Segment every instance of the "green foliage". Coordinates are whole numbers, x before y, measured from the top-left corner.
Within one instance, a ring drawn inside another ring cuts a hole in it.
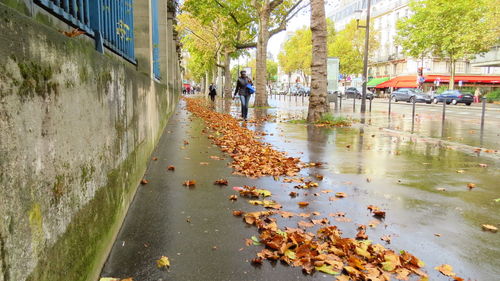
[[[424,0],[420,1],[412,0],[410,7],[413,13],[411,17],[399,21],[397,25],[398,31],[397,41],[410,56],[418,57],[428,53],[444,58],[448,56],[452,61],[463,58],[469,58],[479,53],[487,51],[497,42],[500,35],[498,25],[495,25],[495,20],[498,24],[498,16],[493,15],[489,5],[496,6],[491,2],[499,0]]]
[[[333,114],[329,113],[325,113],[317,123],[318,124],[323,124],[331,126],[341,126],[339,127],[350,126],[352,123],[352,121],[345,117],[341,116],[334,116]]]
[[[309,27],[303,27],[295,32],[285,43],[283,50],[279,53],[278,58],[279,65],[285,73],[289,74],[297,71],[309,75],[311,74],[312,50],[312,34]],[[333,42],[335,35],[334,22],[328,19],[327,21],[328,43]]]
[[[275,82],[277,81],[278,67],[278,63],[272,60],[270,60],[268,59],[266,63],[267,65],[267,77],[268,81]]]
[[[485,96],[488,102],[499,101],[500,101],[500,90],[496,90],[494,91],[489,93]]]
[[[340,72],[347,75],[363,73],[363,60],[365,40],[365,34],[366,30],[357,28],[357,24],[355,20],[352,20],[344,29],[335,34],[335,35],[332,39],[329,34],[328,43],[328,57],[338,57],[340,61]],[[370,25],[369,52],[370,56],[379,48],[380,44],[377,39],[378,32],[373,25]],[[362,20],[359,24],[363,25]]]

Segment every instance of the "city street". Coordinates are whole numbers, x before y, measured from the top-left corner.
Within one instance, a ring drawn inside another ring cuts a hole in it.
[[[481,104],[475,104],[471,106],[459,105],[446,105],[446,116],[443,130],[442,121],[443,103],[432,104],[417,103],[415,111],[414,137],[429,138],[442,141],[444,143],[457,146],[457,149],[473,149],[480,147],[490,150],[500,150],[500,145],[498,141],[500,137],[500,105],[486,104],[483,136],[481,136],[481,119],[482,111]],[[369,101],[367,101],[366,123],[389,132],[394,132],[412,134],[412,104],[404,102],[391,103],[391,114],[389,119],[389,104],[387,100],[374,99],[372,103],[372,111],[369,113]],[[307,98],[284,96],[271,96],[269,100],[271,106],[275,107],[278,118],[284,120],[305,118],[308,104]],[[341,109],[339,100],[339,109],[335,110],[335,104],[330,102],[330,107],[333,113],[337,115],[361,120],[360,108],[361,100],[356,100],[355,110],[353,114],[353,99],[343,99]]]
[[[288,183],[268,177],[254,179],[234,175],[227,165],[231,160],[209,141],[204,133],[206,126],[201,119],[194,117],[184,109],[184,102],[169,123],[153,156],[158,161],[151,161],[145,177],[149,183],[140,187],[102,273],[102,277],[132,278],[139,280],[331,280],[331,276],[320,272],[310,275],[303,274],[300,269],[266,261],[259,267],[249,263],[264,246],[245,246],[245,240],[259,233],[231,214],[233,210],[260,211],[262,207],[249,205],[243,197],[233,202],[227,197],[236,193],[231,187],[247,185],[266,189],[272,192],[271,198],[283,206],[281,210],[296,213],[314,213],[311,218],[316,219],[328,218],[332,225],[338,226],[345,237],[355,237],[359,224],[374,224],[366,230],[369,240],[396,251],[405,250],[421,259],[426,265],[424,269],[430,280],[451,280],[433,268],[442,264],[452,265],[455,273],[466,280],[494,280],[500,273],[499,253],[500,241],[495,233],[482,231],[481,224],[498,225],[498,182],[500,162],[490,156],[498,154],[476,154],[448,148],[430,140],[421,140],[406,133],[379,127],[383,114],[378,112],[371,125],[356,124],[350,128],[328,128],[287,123],[283,121],[302,112],[303,107],[272,101],[276,108],[250,110],[251,118],[264,118],[270,121],[247,125],[252,130],[264,133],[262,141],[270,143],[273,147],[305,162],[325,163],[321,166],[301,170],[300,176],[314,179],[316,173],[324,176],[318,187],[310,190],[301,190],[293,187],[298,183]],[[297,216],[285,219],[275,214],[279,226],[297,227],[298,222],[308,220]],[[385,219],[378,221],[370,215],[367,205],[376,205],[388,212]],[[155,261],[162,256],[168,256],[172,264],[168,270],[157,269]],[[328,192],[344,192],[348,197],[332,201]],[[230,184],[226,187],[214,186],[213,181],[224,177]],[[196,184],[190,188],[182,185],[185,180],[195,180]],[[236,118],[239,114],[239,109],[234,104],[230,110]],[[227,108],[228,104],[218,101],[218,111]],[[306,208],[296,205],[300,200],[310,202]],[[343,211],[346,217],[336,218],[330,215]],[[407,119],[394,116],[393,118],[406,125]],[[289,196],[291,190],[299,193],[295,199]],[[166,171],[169,165],[175,165],[175,171]],[[382,111],[385,103],[374,103]],[[305,228],[314,233],[318,226]],[[476,188],[469,190],[468,183],[474,183]],[[380,240],[389,238],[390,244]],[[398,105],[403,110],[409,106]],[[277,115],[277,123],[271,120]]]

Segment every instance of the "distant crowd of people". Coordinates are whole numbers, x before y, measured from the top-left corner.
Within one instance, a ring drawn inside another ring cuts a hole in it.
[[[183,94],[185,95],[190,94],[194,94],[199,93],[201,92],[201,88],[200,86],[196,86],[190,87],[192,86],[188,84],[183,86]]]

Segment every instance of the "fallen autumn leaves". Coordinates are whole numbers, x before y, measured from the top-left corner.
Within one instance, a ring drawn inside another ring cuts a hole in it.
[[[298,223],[299,228],[278,228],[277,219],[271,215],[280,214],[284,218],[290,218],[296,214],[279,210],[281,205],[271,200],[249,200],[250,204],[259,205],[274,210],[254,212],[232,211],[233,216],[242,216],[245,223],[256,226],[260,234],[247,240],[247,245],[261,245],[265,246],[251,263],[260,264],[265,260],[279,260],[292,266],[300,267],[309,275],[315,271],[338,275],[337,280],[390,280],[391,275],[397,279],[407,280],[411,274],[427,278],[427,274],[420,269],[424,266],[422,261],[407,252],[403,251],[399,254],[379,244],[373,244],[368,238],[365,225],[360,225],[355,239],[342,237],[342,232],[335,226],[329,225],[328,219],[304,221]],[[296,158],[287,157],[285,153],[274,150],[269,144],[261,143],[254,132],[240,126],[238,121],[229,115],[214,112],[203,106],[202,101],[186,98],[188,110],[205,121],[214,132],[208,137],[234,160],[231,164],[235,174],[251,177],[272,176],[277,177],[281,176],[296,177],[300,169],[308,166]],[[259,188],[246,186],[241,188],[234,188],[242,197],[253,198],[266,197]],[[294,186],[300,189],[306,189],[317,187],[318,183],[290,179],[283,182],[300,182],[305,184]],[[385,218],[385,212],[372,205],[368,207],[374,217],[381,219]],[[303,230],[318,224],[324,225],[315,234]],[[336,192],[334,197],[330,197],[330,201],[348,197],[344,192]],[[383,236],[380,240],[390,243],[391,236]],[[302,207],[306,207],[310,204],[306,201],[297,203]],[[239,198],[232,194],[229,199],[234,201]],[[338,219],[346,219],[344,214],[338,215]],[[298,192],[290,192],[291,197],[297,196]],[[318,176],[317,180],[322,180],[324,176]],[[376,223],[371,223],[369,227],[375,227]],[[303,215],[309,217],[310,213]]]
[[[185,98],[188,110],[197,116],[205,120],[207,124],[215,133],[208,137],[225,152],[229,154],[233,159],[231,166],[235,171],[235,174],[243,175],[253,177],[259,177],[267,175],[274,176],[295,176],[300,170],[300,162],[299,158],[287,157],[284,152],[280,152],[274,149],[268,144],[258,141],[256,134],[250,130],[239,125],[238,121],[228,114],[217,113],[204,106],[200,100],[189,98]]]

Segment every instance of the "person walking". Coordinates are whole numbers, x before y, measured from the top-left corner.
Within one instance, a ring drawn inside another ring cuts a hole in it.
[[[250,97],[252,93],[248,86],[253,84],[251,80],[246,75],[246,70],[245,72],[244,70],[240,72],[240,76],[237,81],[233,99],[235,98],[237,94],[240,96],[241,104],[241,109],[242,119],[247,122],[248,109]]]
[[[211,83],[209,87],[209,95],[212,102],[215,102],[215,96],[217,95],[216,88],[214,84],[215,83]]]
[[[474,95],[474,103],[478,103],[480,102],[481,90],[478,88],[476,88]]]

